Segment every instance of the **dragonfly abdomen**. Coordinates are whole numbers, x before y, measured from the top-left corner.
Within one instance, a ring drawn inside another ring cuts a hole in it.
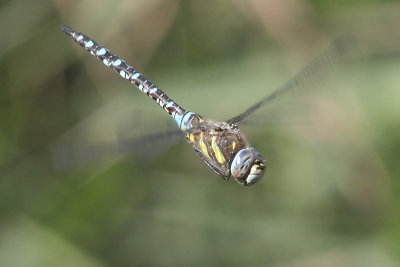
[[[89,37],[79,32],[74,31],[66,26],[62,26],[62,30],[91,54],[99,59],[106,66],[111,68],[123,78],[129,81],[133,85],[141,91],[146,94],[168,113],[176,122],[181,129],[185,130],[192,119],[188,118],[193,114],[188,112],[170,98],[160,89],[150,81],[145,78],[144,75],[137,71],[122,59],[111,52]]]

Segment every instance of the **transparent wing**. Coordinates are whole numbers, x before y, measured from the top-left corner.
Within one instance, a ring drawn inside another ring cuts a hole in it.
[[[55,169],[58,170],[63,170],[73,168],[77,168],[105,160],[110,160],[121,157],[130,155],[141,160],[149,160],[155,157],[172,146],[179,143],[187,133],[180,130],[169,130],[150,135],[133,137],[126,137],[126,136],[119,138],[114,142],[93,142],[90,144],[76,140],[76,138],[72,136],[64,136],[54,144],[50,148],[52,162]],[[200,126],[189,129],[189,132],[202,130],[204,126]]]
[[[141,159],[149,159],[158,155],[163,151],[182,140],[182,132],[178,130],[173,131],[163,132],[148,136],[144,136],[133,139],[126,139],[121,142],[100,143],[88,144],[82,144],[71,142],[65,142],[56,144],[51,147],[51,154],[53,165],[56,170],[62,170],[79,167],[105,160],[109,160],[129,155],[134,155]]]
[[[329,72],[333,70],[337,62],[351,54],[357,48],[355,38],[351,36],[344,36],[334,41],[327,50],[313,60],[296,75],[272,93],[255,104],[242,113],[226,121],[231,124],[239,124],[255,112],[262,112],[269,105],[274,102],[282,96],[290,92],[302,89],[316,86],[318,81]]]
[[[110,114],[109,109],[105,109],[98,112],[85,119],[80,123],[67,131],[61,136],[50,146],[50,150],[53,167],[58,170],[80,167],[106,160],[110,160],[129,155],[139,159],[147,160],[156,157],[173,145],[178,143],[182,138],[182,133],[176,126],[172,120],[167,121],[151,114],[143,114],[143,112],[136,110],[124,111],[123,115],[118,114],[107,118],[105,114]]]

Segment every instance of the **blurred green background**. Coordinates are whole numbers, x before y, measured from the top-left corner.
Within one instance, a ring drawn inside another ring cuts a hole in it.
[[[0,102],[0,266],[398,266],[400,251],[400,2],[396,1],[236,0],[197,1],[191,0],[113,1],[75,0],[31,1],[13,0],[0,3]],[[107,149],[94,150],[94,156],[65,158],[66,166],[58,166],[51,148],[60,142],[75,147],[116,144],[121,124],[132,137],[162,130],[172,120],[158,106],[82,49],[58,29],[63,24],[86,33],[137,68],[181,105],[208,118],[223,120],[233,117],[286,81],[338,36],[349,33],[357,37],[361,53],[342,64],[334,74],[320,80],[313,90],[303,90],[307,105],[298,112],[291,112],[284,100],[273,116],[257,117],[261,124],[243,127],[244,133],[267,161],[268,169],[263,180],[251,187],[241,187],[232,180],[225,182],[206,167],[188,144],[183,141],[171,147],[149,147],[146,152],[108,158]]]

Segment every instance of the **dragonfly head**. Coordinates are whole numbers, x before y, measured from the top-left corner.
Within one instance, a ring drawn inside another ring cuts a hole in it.
[[[249,148],[241,149],[235,156],[232,162],[231,167],[231,174],[235,179],[240,184],[248,186],[253,184],[262,178],[265,172],[266,168],[265,163],[261,155],[258,151],[251,147]]]

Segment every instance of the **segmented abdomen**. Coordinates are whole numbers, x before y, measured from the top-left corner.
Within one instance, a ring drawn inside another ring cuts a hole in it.
[[[92,39],[85,35],[79,32],[77,32],[63,25],[61,29],[75,41],[82,46],[93,55],[103,62],[106,66],[110,67],[122,77],[128,81],[152,99],[174,118],[180,129],[185,130],[189,128],[194,122],[194,120],[201,118],[200,116],[194,113],[187,111],[181,107],[150,81],[145,78],[142,74],[129,65],[122,59],[115,55]]]

